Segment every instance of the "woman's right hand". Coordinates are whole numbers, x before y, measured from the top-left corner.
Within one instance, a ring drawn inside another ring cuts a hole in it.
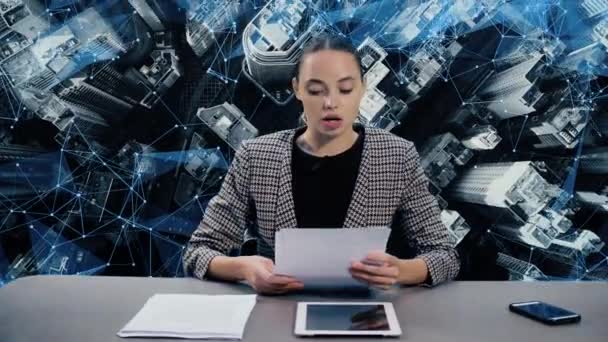
[[[242,258],[245,266],[244,273],[246,281],[255,289],[257,293],[264,294],[282,294],[291,291],[303,289],[304,284],[296,279],[291,277],[273,274],[273,270],[274,264],[272,260],[261,256],[243,256]]]

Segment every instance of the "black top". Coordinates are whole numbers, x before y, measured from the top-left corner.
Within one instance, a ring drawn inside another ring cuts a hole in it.
[[[353,125],[354,129],[360,134],[352,147],[342,153],[332,156],[317,157],[302,150],[296,143],[296,139],[304,132],[305,128],[299,130],[294,134],[292,160],[292,183],[297,223],[299,228],[339,228],[343,227],[348,208],[350,204],[357,178],[363,149],[364,131],[363,126]]]

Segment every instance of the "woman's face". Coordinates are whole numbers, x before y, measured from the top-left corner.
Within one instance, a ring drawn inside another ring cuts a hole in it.
[[[348,130],[352,130],[352,125],[357,117],[359,110],[360,102],[365,91],[365,86],[361,78],[360,69],[354,56],[346,52],[331,50],[322,50],[305,55],[300,65],[299,77],[292,80],[296,98],[302,102],[308,128],[327,137],[334,137],[340,135]]]

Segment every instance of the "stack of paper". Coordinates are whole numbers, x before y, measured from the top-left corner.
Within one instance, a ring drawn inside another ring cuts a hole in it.
[[[391,229],[384,227],[370,227],[368,228],[346,228],[330,229],[326,228],[316,229],[305,228],[295,229],[281,229],[276,235],[275,267],[273,271],[275,273],[294,277],[301,281],[309,288],[355,287],[366,285],[353,279],[348,270],[352,261],[362,261],[368,253],[375,250],[385,251]]]
[[[242,339],[243,334],[246,323],[256,301],[256,295],[203,295],[181,294],[157,294],[148,299],[142,308],[125,327],[118,332],[119,337],[165,337],[199,339],[209,338],[220,339]]]

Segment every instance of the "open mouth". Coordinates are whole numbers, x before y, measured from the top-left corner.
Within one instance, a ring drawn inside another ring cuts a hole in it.
[[[329,114],[322,119],[324,121],[330,122],[333,121],[340,121],[343,119],[337,115],[333,114]]]
[[[342,122],[343,120],[340,116],[330,114],[323,118],[322,119],[322,124],[326,129],[330,129],[333,130],[338,128],[342,126]]]

